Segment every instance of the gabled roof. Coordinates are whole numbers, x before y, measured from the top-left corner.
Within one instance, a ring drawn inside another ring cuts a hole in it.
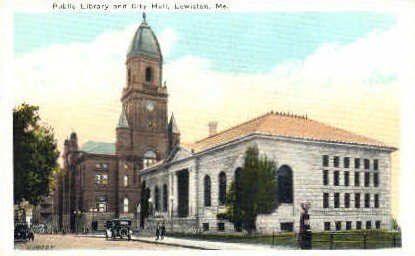
[[[115,149],[115,145],[114,143],[100,142],[89,141],[85,143],[84,143],[79,150],[80,151],[87,153],[94,154],[113,155],[117,154],[116,153]]]
[[[186,146],[192,149],[196,152],[202,151],[251,134],[257,134],[272,135],[284,137],[310,140],[351,144],[356,144],[380,147],[394,149],[394,148],[374,139],[359,135],[313,120],[306,118],[308,117],[288,114],[276,113],[271,112],[251,120],[230,128],[211,136],[195,142],[195,143]]]

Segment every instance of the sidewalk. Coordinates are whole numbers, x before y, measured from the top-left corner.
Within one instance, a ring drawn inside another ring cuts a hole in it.
[[[199,249],[208,250],[273,250],[277,249],[282,250],[291,250],[294,248],[278,246],[271,247],[270,245],[258,244],[236,243],[230,242],[208,241],[199,240],[193,239],[177,238],[171,237],[166,237],[162,240],[157,241],[152,237],[135,237],[135,236],[131,239],[138,241],[154,243],[164,244],[168,245],[179,246],[187,248]]]
[[[235,243],[231,242],[207,241],[193,239],[166,237],[162,240],[156,241],[154,237],[144,237],[132,236],[132,241],[137,241],[156,244],[161,244],[180,247],[193,249],[208,250],[294,250],[290,247],[281,246],[277,246],[271,247],[270,245],[260,244]],[[104,235],[96,234],[87,234],[85,235],[81,235],[79,236],[100,237],[104,238]]]

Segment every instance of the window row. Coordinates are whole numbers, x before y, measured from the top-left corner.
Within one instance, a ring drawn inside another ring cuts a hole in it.
[[[155,186],[154,191],[154,210],[156,211],[160,211],[167,212],[168,208],[168,189],[166,184],[165,183],[162,187],[162,191],[160,191],[159,187],[157,186]],[[161,192],[162,194],[160,197]]]
[[[218,192],[219,190],[218,197],[219,205],[224,205],[226,201],[226,194],[227,180],[226,175],[224,172],[220,172],[218,176],[219,185],[218,186]],[[209,175],[205,175],[204,180],[204,206],[211,206],[211,179]]]
[[[90,212],[97,212],[104,213],[108,211],[108,201],[107,196],[97,196],[95,199],[95,207],[90,209]],[[122,200],[122,211],[124,214],[128,214],[129,212],[129,198],[125,197]]]
[[[96,169],[108,169],[108,163],[104,163],[100,162],[98,163],[96,163],[95,166]]]
[[[343,222],[341,221],[335,221],[334,224],[334,230],[338,231],[343,230]],[[324,229],[325,231],[329,231],[332,230],[332,222],[324,222]],[[352,228],[352,221],[346,221],[344,230],[351,230]],[[355,224],[354,228],[357,230],[361,230],[362,228],[362,221],[356,221]],[[372,229],[372,220],[371,222],[370,220],[365,222],[365,228],[368,229]],[[376,229],[380,229],[381,227],[381,222],[382,221],[379,220],[375,221],[375,227]]]
[[[225,231],[225,223],[223,222],[218,222],[217,225],[217,231]],[[203,223],[202,225],[203,231],[209,231],[210,227],[209,223]]]
[[[322,166],[327,167],[329,166],[330,158],[328,155],[323,155],[322,160]],[[349,157],[344,157],[343,160],[343,167],[346,168],[350,168],[351,158]],[[334,156],[333,159],[333,167],[340,167],[340,157],[338,156]],[[354,168],[356,169],[360,169],[361,163],[361,159],[359,158],[354,158]],[[370,162],[372,162],[368,159],[363,159],[363,163],[364,169],[370,169]],[[379,168],[379,160],[374,158],[373,163],[373,170],[378,170]]]
[[[354,172],[354,186],[358,187],[361,186],[361,173],[363,173],[364,177],[364,183],[363,183],[365,187],[370,187],[372,174],[373,176],[373,186],[378,188],[379,184],[379,173],[363,172]],[[333,183],[331,183],[335,186],[340,186],[340,171],[333,171]],[[343,171],[343,183],[342,185],[346,186],[350,186],[350,172],[348,171]],[[323,170],[323,185],[329,185],[330,175],[330,174],[329,170]]]
[[[336,208],[340,208],[341,206],[341,197],[340,193],[333,193],[333,207]],[[351,202],[351,194],[349,193],[344,193],[343,196],[343,203],[342,207],[346,208],[350,208]],[[355,193],[354,196],[354,208],[361,208],[361,193]],[[365,192],[364,197],[364,208],[370,208],[371,206],[371,194]],[[328,193],[324,193],[323,196],[323,208],[329,208],[330,206],[330,194]],[[379,208],[380,204],[379,203],[380,197],[379,199],[379,194],[374,194],[373,199],[373,207],[375,208]]]

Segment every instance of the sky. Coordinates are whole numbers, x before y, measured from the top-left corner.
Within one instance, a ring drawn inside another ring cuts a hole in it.
[[[221,130],[270,111],[291,112],[306,115],[310,118],[360,134],[374,138],[396,147],[400,146],[400,125],[401,107],[399,101],[401,60],[415,56],[410,40],[415,38],[413,31],[408,32],[408,21],[395,13],[349,12],[281,12],[239,13],[147,13],[147,21],[158,37],[164,59],[163,79],[167,84],[169,95],[169,112],[174,114],[184,142],[191,142],[206,136],[208,132],[207,123],[213,120],[218,121],[218,129]],[[139,13],[15,13],[14,18],[14,93],[13,102],[15,106],[23,102],[39,105],[42,120],[54,128],[61,150],[64,139],[73,131],[77,131],[80,145],[89,140],[115,142],[115,129],[121,109],[120,98],[122,89],[125,85],[125,64],[127,47],[142,19]],[[392,167],[392,186],[393,214],[398,215],[398,197],[399,154],[394,153]]]

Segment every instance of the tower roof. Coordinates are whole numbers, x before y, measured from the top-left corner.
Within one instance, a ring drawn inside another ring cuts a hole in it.
[[[133,38],[127,53],[127,57],[134,56],[143,56],[141,55],[162,59],[162,56],[159,44],[157,38],[151,28],[147,23],[145,13],[143,13],[143,20],[141,24],[138,28]]]
[[[169,122],[168,127],[168,132],[172,133],[179,134],[180,132],[178,128],[173,114],[172,115]]]
[[[126,115],[123,107],[122,110],[122,111],[120,115],[119,121],[117,127],[118,128],[129,128],[128,119],[127,121]]]

